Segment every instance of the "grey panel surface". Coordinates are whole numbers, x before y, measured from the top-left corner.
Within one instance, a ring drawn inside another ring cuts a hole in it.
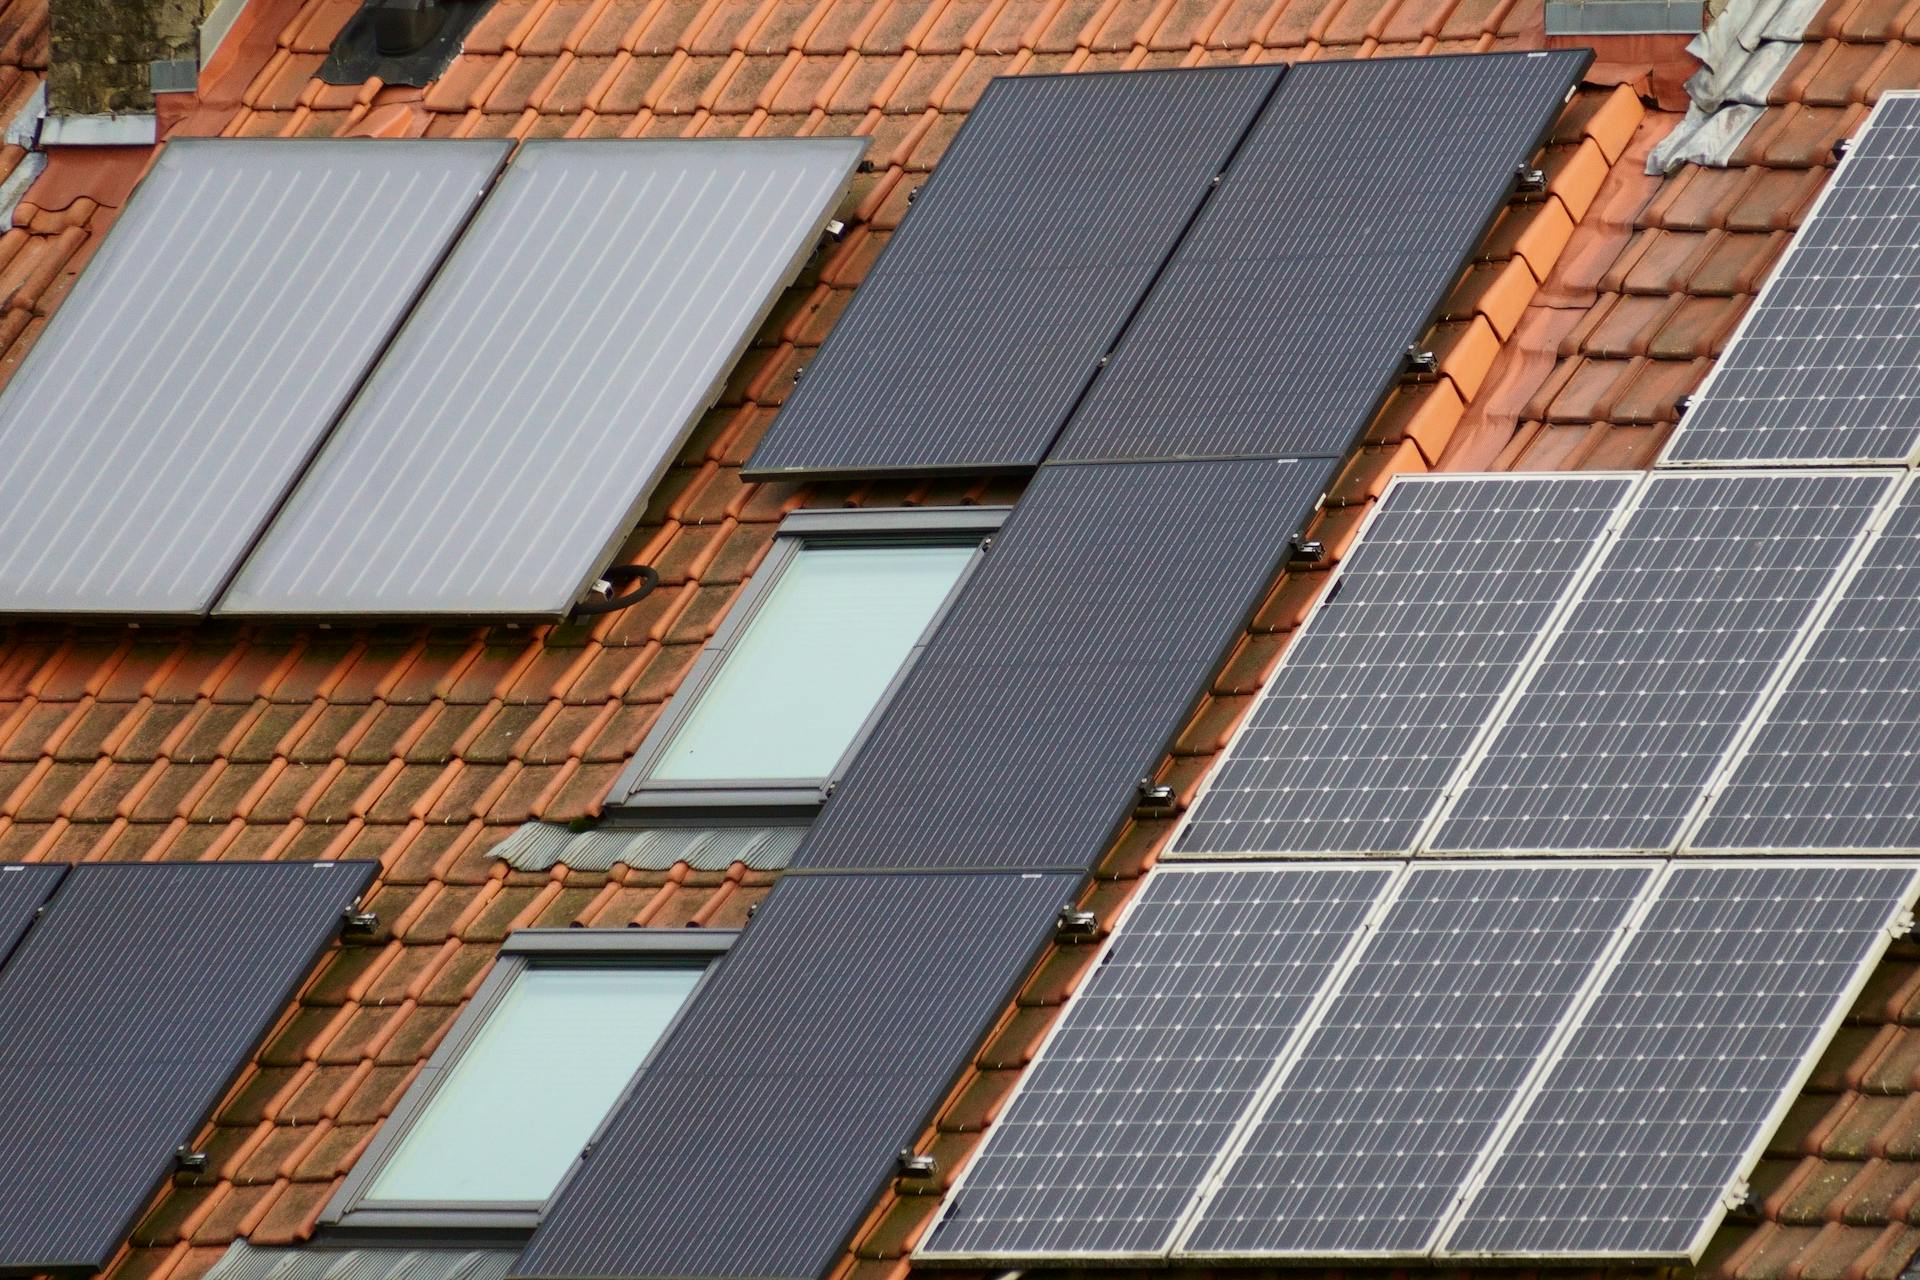
[[[654,487],[784,287],[808,258],[866,143],[844,139],[529,141],[522,148],[315,463],[219,605],[218,613],[374,616],[464,614],[558,617],[566,614],[638,520]]]
[[[1273,66],[1001,78],[990,85],[748,464],[746,474],[1002,468],[1038,465],[1080,393],[1284,70]]]
[[[1451,850],[1659,850],[1672,846],[1729,747],[1893,482],[1891,475],[1816,473],[1655,475],[1486,749],[1431,846]]]
[[[71,868],[45,912],[0,971],[0,1094],[9,1100],[0,1114],[0,1268],[97,1270],[115,1250],[172,1163],[175,1147],[189,1141],[340,926],[341,912],[356,901],[378,869],[371,863],[153,863],[83,865]]]
[[[1920,447],[1920,340],[1910,320],[1920,301],[1920,97],[1883,97],[1798,232],[1668,447],[1662,461],[1672,463],[1906,460]]]
[[[1420,338],[1511,190],[1513,171],[1536,152],[1591,55],[1583,51],[1300,63],[1293,67],[1235,158],[1227,177],[1157,280],[1128,331],[1062,434],[1055,458],[1088,459],[1346,454],[1401,370],[1404,348]]]
[[[1907,491],[1774,705],[1770,707],[1690,843],[1700,848],[1920,848],[1920,696],[1920,491]]]
[[[1750,862],[1744,865],[1678,864],[1629,942],[1445,1245],[1451,1252],[1695,1255],[1719,1217],[1721,1198],[1761,1142],[1869,964],[1886,944],[1885,930],[1913,893],[1915,869],[1859,863],[1818,866]]]
[[[739,942],[711,975],[575,1178],[564,1187],[512,1273],[524,1277],[729,1277],[813,1280],[827,1271],[889,1177],[897,1151],[911,1144],[1027,971],[1059,908],[1079,892],[1079,875],[787,876],[778,883]],[[777,1099],[772,1106],[742,1106],[742,1099]]]
[[[0,399],[0,519],[0,613],[202,615],[310,456],[478,201],[512,144],[502,141],[254,141],[191,139],[168,143]]]
[[[1175,848],[1182,854],[1301,851],[1398,851],[1410,849],[1470,747],[1631,486],[1625,477],[1568,477],[1397,482],[1377,509],[1311,619],[1289,645],[1282,664],[1205,789]]]
[[[1232,1133],[1397,869],[1298,867],[1293,868],[1162,870],[1148,880],[1100,962],[1069,1001],[1062,1023],[1034,1060],[921,1247],[921,1253],[966,1255],[1161,1254]]]
[[[518,1252],[517,1248],[319,1248],[308,1245],[292,1247],[258,1247],[238,1239],[206,1274],[208,1280],[504,1280]]]
[[[1258,1120],[1181,1248],[1190,1254],[1422,1254],[1431,1247],[1463,1184],[1657,869],[1658,865],[1487,865],[1414,867]]]
[[[798,868],[1086,868],[1099,856],[1114,827],[1134,807],[1137,781],[1154,770],[1285,557],[1287,538],[1303,524],[1326,482],[1326,466],[1318,462],[1246,461],[1043,467],[936,630],[792,860]]]
[[[66,865],[42,863],[29,865],[10,864],[0,865],[0,964],[9,955],[34,922],[40,909],[65,874]]]

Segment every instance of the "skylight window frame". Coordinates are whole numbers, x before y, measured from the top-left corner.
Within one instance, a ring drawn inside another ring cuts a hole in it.
[[[490,972],[359,1158],[321,1215],[315,1243],[370,1245],[426,1241],[449,1246],[514,1245],[525,1241],[644,1077],[648,1067],[739,936],[739,930],[610,928],[604,929],[544,928],[515,931],[506,938]],[[540,1203],[455,1200],[378,1203],[368,1195],[384,1168],[399,1151],[522,974],[534,967],[643,968],[651,962],[699,968],[703,971],[545,1201]]]
[[[814,509],[791,512],[783,521],[764,560],[754,572],[612,787],[607,802],[608,815],[630,820],[716,822],[810,819],[860,748],[974,572],[993,537],[1012,510],[1005,506]],[[811,546],[886,548],[918,544],[957,545],[975,541],[976,550],[826,777],[655,780],[651,777],[736,648],[803,550]]]

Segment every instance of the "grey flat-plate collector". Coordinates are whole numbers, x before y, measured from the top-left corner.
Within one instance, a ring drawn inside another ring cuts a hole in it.
[[[1888,929],[1914,896],[1913,865],[1753,863],[1676,865],[1493,1162],[1444,1247],[1455,1254],[1697,1257],[1724,1211],[1724,1196],[1765,1141],[1888,940]]]
[[[1154,769],[1269,584],[1292,534],[1306,520],[1327,479],[1324,462],[1256,461],[1042,467],[977,570],[969,578],[792,861],[796,868],[1086,869],[1135,802],[1137,781]]]
[[[1027,1073],[921,1249],[922,1256],[1061,1255],[1114,1258],[1161,1256],[1245,1113],[1342,958],[1362,937],[1361,926],[1396,870],[1386,865],[1362,868],[1184,869],[1153,875]]]
[[[39,920],[0,970],[0,1145],[0,1271],[96,1270],[105,1264],[173,1161],[176,1146],[187,1143],[340,926],[341,912],[357,900],[377,870],[373,863],[128,863],[71,868]]]
[[[989,1024],[1010,999],[1059,908],[1079,893],[1079,875],[823,876],[784,877],[649,1065],[644,1083],[612,1119],[579,1174],[565,1186],[512,1274],[525,1277],[737,1277],[743,1280],[815,1280],[826,1272],[890,1175],[896,1153],[914,1141]],[[772,1105],[742,1105],[743,1099],[773,1099]]]
[[[1041,461],[1073,405],[1285,68],[1273,66],[1006,78],[993,80],[752,458],[747,475],[1034,467]]]
[[[1632,483],[1628,478],[1567,476],[1397,481],[1383,499],[1213,776],[1175,849],[1189,855],[1303,851],[1410,851],[1489,716],[1598,542]]]
[[[1920,847],[1920,599],[1920,491],[1909,487],[1758,727],[1689,842],[1704,849],[1904,849]]]
[[[553,618],[565,615],[630,532],[652,490],[782,290],[809,257],[865,146],[864,139],[530,141],[523,146],[319,457],[218,607],[217,613],[376,616],[467,614]]]
[[[1509,707],[1430,845],[1441,850],[1663,850],[1673,847],[1721,763],[1895,481],[1892,475],[1840,472],[1657,475],[1645,484],[1607,551]]]
[[[1920,95],[1885,94],[1789,246],[1663,454],[1667,465],[1906,461],[1920,448],[1920,337],[1911,320],[1920,302]]]
[[[0,576],[0,613],[202,616],[297,476],[498,170],[511,144],[503,141],[289,141],[183,140],[168,144],[0,400]]]
[[[1345,455],[1402,368],[1404,347],[1420,338],[1511,190],[1514,171],[1535,154],[1591,55],[1584,51],[1301,63],[1293,66],[1235,157],[1223,184],[1195,221],[1066,428],[1053,457],[1067,459]]]

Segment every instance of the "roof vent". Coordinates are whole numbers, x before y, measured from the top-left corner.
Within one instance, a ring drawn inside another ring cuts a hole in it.
[[[386,84],[422,87],[438,77],[456,56],[466,36],[488,7],[488,0],[366,0],[362,8],[345,24],[317,75],[330,84],[359,84],[376,77]]]

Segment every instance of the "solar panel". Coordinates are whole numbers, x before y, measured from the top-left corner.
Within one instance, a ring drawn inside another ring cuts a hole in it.
[[[1474,742],[1633,483],[1622,476],[1399,480],[1388,491],[1213,775],[1174,847],[1177,854],[1307,851],[1409,851]]]
[[[1040,462],[1080,393],[1284,70],[1273,66],[1000,78],[990,83],[907,216],[749,462],[746,475],[1031,467]]]
[[[952,605],[793,859],[800,868],[1087,868],[1136,801],[1136,782],[1153,770],[1217,670],[1219,660],[1267,589],[1290,536],[1305,521],[1327,480],[1326,466],[1315,461],[1044,466]]]
[[[1184,1255],[1421,1255],[1431,1248],[1466,1179],[1656,871],[1657,864],[1568,863],[1541,865],[1484,862],[1477,865],[1415,866],[1222,1174],[1178,1248]]]
[[[512,144],[506,141],[188,140],[170,141],[0,399],[0,516],[0,612],[188,616],[204,614],[485,192]]]
[[[1905,461],[1920,448],[1920,343],[1910,321],[1920,295],[1920,95],[1885,93],[1798,231],[1671,440],[1661,460],[1667,464]]]
[[[39,864],[27,865],[0,865],[0,964],[4,961],[35,921],[40,909],[64,875],[67,867],[63,864]]]
[[[1361,937],[1361,926],[1398,868],[1382,865],[1363,868],[1316,866],[1245,869],[1168,869],[1151,876],[990,1131],[919,1251],[921,1256],[1068,1255],[1078,1258],[1160,1256],[1276,1061],[1299,1032],[1316,998]]]
[[[0,1264],[8,1270],[97,1270],[106,1263],[173,1162],[176,1147],[189,1142],[262,1036],[268,1031],[377,869],[373,863],[127,863],[79,865],[69,870],[43,915],[0,970],[0,1137]]]
[[[1696,1259],[1724,1212],[1725,1196],[1747,1169],[1888,941],[1887,929],[1915,894],[1915,868],[1862,863],[1749,862],[1744,864],[1676,864],[1490,1168],[1444,1245],[1450,1253],[1667,1256]]]
[[[1420,338],[1511,190],[1513,173],[1537,151],[1591,55],[1577,51],[1301,63],[1294,66],[1242,145],[1217,193],[1204,207],[1061,436],[1055,459],[1345,455],[1402,369],[1403,349]]]
[[[476,614],[555,618],[565,615],[636,524],[654,487],[786,285],[806,262],[866,145],[864,139],[527,141],[219,606],[221,615],[284,614],[366,616]]]
[[[1673,846],[1727,752],[1893,483],[1888,474],[1828,473],[1659,474],[1646,483],[1616,537],[1506,713],[1430,844],[1444,850],[1662,850]]]
[[[814,1280],[829,1268],[891,1174],[897,1151],[912,1144],[1029,967],[1060,906],[1075,899],[1081,875],[785,876],[648,1065],[645,1079],[595,1142],[592,1157],[562,1190],[512,1273],[520,1277],[626,1276]],[[741,1099],[778,1099],[776,1106],[741,1106]]]
[[[1920,725],[1914,696],[1920,689],[1920,492],[1910,488],[1904,494],[1774,702],[1763,715],[1754,738],[1743,748],[1688,844],[1698,848],[1839,849],[1920,847]]]

